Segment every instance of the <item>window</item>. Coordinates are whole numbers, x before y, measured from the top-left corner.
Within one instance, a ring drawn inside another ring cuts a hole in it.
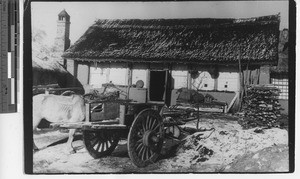
[[[62,16],[59,16],[59,20],[62,21],[66,18]]]
[[[271,78],[272,84],[280,90],[279,100],[280,99],[288,99],[288,79],[286,78]]]

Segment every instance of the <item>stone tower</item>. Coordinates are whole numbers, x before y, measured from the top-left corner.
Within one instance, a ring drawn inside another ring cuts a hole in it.
[[[69,37],[70,29],[70,17],[68,13],[67,13],[64,8],[58,15],[57,26],[57,31],[55,41],[54,43],[55,47],[55,51],[57,54],[58,58],[58,62],[65,66],[66,66],[66,62],[65,61],[61,56],[65,50],[67,50],[70,46],[70,41]]]

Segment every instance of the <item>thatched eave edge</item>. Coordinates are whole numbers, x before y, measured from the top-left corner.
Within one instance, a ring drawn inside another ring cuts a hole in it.
[[[219,65],[232,66],[236,66],[238,65],[238,61],[213,61],[209,60],[203,61],[188,61],[163,59],[156,60],[158,59],[146,60],[129,59],[111,58],[66,58],[69,60],[73,60],[79,62],[85,62],[104,63],[147,63],[166,64],[175,64],[194,65]],[[256,66],[259,65],[259,66],[266,65],[272,66],[277,64],[277,60],[269,61],[271,60],[264,60],[254,61],[242,60],[242,65]]]

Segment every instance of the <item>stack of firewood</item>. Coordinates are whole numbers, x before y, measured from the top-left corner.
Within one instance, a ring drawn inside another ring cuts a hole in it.
[[[243,119],[238,122],[246,129],[257,127],[265,127],[269,128],[273,127],[278,126],[278,122],[277,120],[280,115],[280,110],[282,110],[278,101],[279,91],[279,89],[274,87],[260,86],[251,86],[247,88],[247,92],[244,98],[242,108],[244,115]]]

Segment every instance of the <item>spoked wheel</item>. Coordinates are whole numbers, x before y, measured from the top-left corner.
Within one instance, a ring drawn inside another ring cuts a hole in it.
[[[90,155],[94,158],[98,158],[106,156],[111,154],[114,150],[118,144],[119,138],[119,136],[115,133],[117,132],[104,130],[98,131],[94,131],[84,130],[83,133],[83,141],[86,148]]]
[[[162,119],[158,112],[154,110],[150,109],[145,109],[138,114],[133,123],[129,132],[128,139],[128,152],[129,156],[134,164],[139,167],[144,167],[150,164],[155,162],[159,155],[161,151],[163,143],[164,135],[164,128]]]

